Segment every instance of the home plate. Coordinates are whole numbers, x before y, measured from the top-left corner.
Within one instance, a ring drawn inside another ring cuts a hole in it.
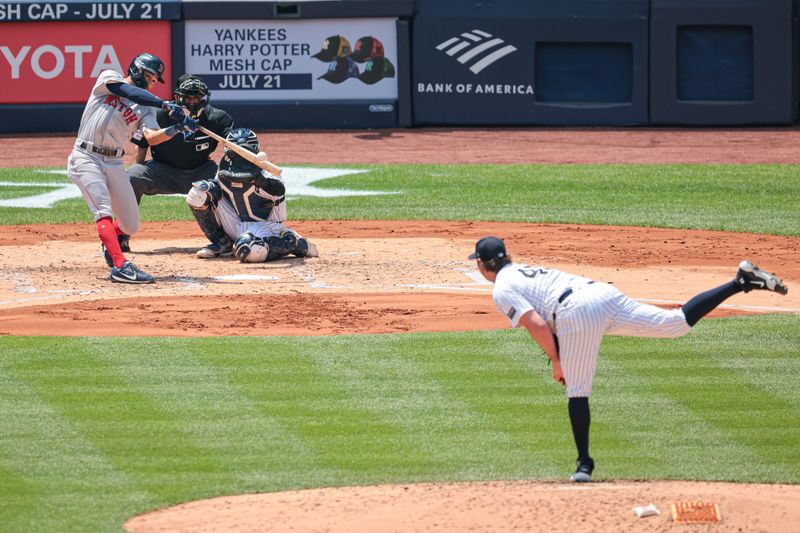
[[[234,275],[229,275],[214,277],[213,280],[220,282],[228,282],[249,281],[272,280],[276,280],[280,278],[273,276],[260,275],[246,274],[236,274]]]

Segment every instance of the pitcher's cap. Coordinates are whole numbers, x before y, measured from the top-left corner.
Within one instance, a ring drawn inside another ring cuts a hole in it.
[[[506,257],[506,249],[502,240],[496,237],[488,236],[477,241],[474,253],[469,256],[469,259],[475,259],[479,258],[484,262],[494,259],[498,259]]]

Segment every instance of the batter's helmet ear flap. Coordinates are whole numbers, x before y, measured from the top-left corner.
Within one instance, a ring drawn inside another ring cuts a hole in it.
[[[146,53],[142,53],[135,57],[131,62],[129,66],[128,73],[135,85],[141,88],[147,88],[147,83],[144,72],[148,71],[155,75],[160,83],[164,83],[163,75],[165,68],[164,62],[152,54]]]

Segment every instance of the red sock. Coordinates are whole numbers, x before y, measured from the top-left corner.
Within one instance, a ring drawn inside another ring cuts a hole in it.
[[[104,217],[96,221],[98,233],[102,242],[112,257],[113,264],[120,269],[126,260],[126,259],[122,252],[119,244],[114,226],[110,217]]]
[[[120,229],[119,224],[117,220],[114,220],[113,222],[113,226],[116,233],[116,235],[127,235]]]

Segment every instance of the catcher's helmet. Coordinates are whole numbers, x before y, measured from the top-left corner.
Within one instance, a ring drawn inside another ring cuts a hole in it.
[[[227,135],[226,140],[239,145],[254,153],[259,153],[259,143],[257,135],[251,130],[247,128],[235,128]],[[234,152],[226,148],[225,150],[225,154],[229,159],[233,160],[235,155],[237,157],[239,156]]]
[[[208,105],[210,97],[210,93],[206,84],[200,77],[189,74],[184,74],[178,80],[178,84],[174,91],[175,100],[178,104],[187,108],[190,112],[192,116],[197,116],[200,110],[204,108]],[[191,102],[188,101],[187,97],[194,97]]]
[[[164,83],[163,75],[165,68],[164,62],[152,54],[146,53],[142,53],[135,57],[131,62],[129,66],[128,73],[135,85],[142,88],[147,88],[147,82],[143,71],[148,71],[155,75],[160,83]]]

